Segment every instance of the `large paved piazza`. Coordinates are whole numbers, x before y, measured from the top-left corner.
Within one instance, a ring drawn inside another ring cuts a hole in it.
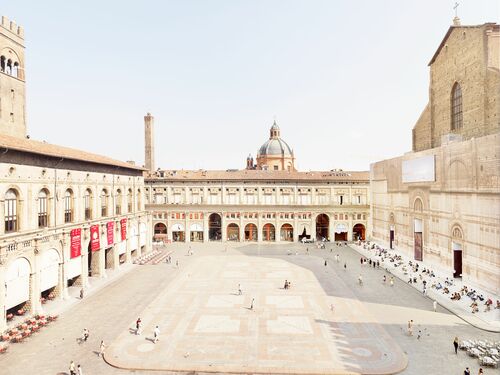
[[[121,277],[111,280],[106,287],[93,291],[82,301],[75,299],[71,307],[62,312],[59,320],[24,343],[11,345],[8,354],[0,356],[0,374],[67,374],[70,360],[81,364],[85,374],[102,374],[119,375],[134,374],[211,373],[384,374],[401,373],[406,375],[437,374],[461,374],[467,365],[477,374],[478,362],[460,351],[457,357],[453,352],[453,337],[466,338],[495,339],[497,335],[473,327],[441,307],[432,312],[432,301],[408,285],[397,280],[393,288],[380,282],[385,270],[364,268],[359,265],[359,254],[349,247],[318,250],[303,244],[275,245],[242,244],[234,247],[217,244],[192,244],[195,255],[187,256],[187,245],[177,244],[170,247],[173,251],[173,264],[135,266]],[[415,332],[421,331],[421,338],[407,336],[405,329],[408,319],[415,320]],[[142,336],[133,335],[134,320],[140,316],[145,324]],[[80,345],[76,342],[84,327],[90,328],[89,342]],[[151,343],[152,329],[157,323],[162,331],[158,344]],[[104,360],[96,355],[101,339],[108,345]],[[292,282],[292,289],[282,289],[285,278]],[[361,272],[365,281],[362,287],[357,284],[357,277]],[[236,295],[239,282],[242,286],[243,296]],[[253,311],[249,309],[252,297],[256,300]],[[496,374],[498,370],[486,369],[485,374]],[[334,261],[336,252],[340,255],[340,264]],[[343,268],[343,262],[347,263],[347,272]]]
[[[326,294],[312,271],[283,260],[240,255],[230,256],[201,256],[182,270],[174,282],[160,293],[140,315],[144,323],[145,333],[142,337],[126,331],[116,339],[106,353],[105,360],[114,366],[129,369],[156,369],[182,371],[221,372],[284,373],[311,374],[349,374],[354,373],[373,374],[394,373],[406,368],[406,356],[396,343],[354,295],[347,297],[333,297]],[[158,343],[152,343],[151,334],[156,324],[163,333]],[[332,272],[332,277],[337,288],[347,290],[347,286]],[[291,280],[291,289],[284,289],[284,280]],[[242,283],[243,295],[237,295],[238,283]],[[255,308],[250,308],[253,299]],[[334,304],[334,313],[329,307]]]

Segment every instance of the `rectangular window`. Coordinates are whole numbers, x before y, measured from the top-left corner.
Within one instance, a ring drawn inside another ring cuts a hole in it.
[[[11,199],[5,199],[4,203],[5,217],[5,231],[6,233],[10,232],[14,232],[17,231],[17,201],[16,197]]]
[[[48,226],[48,221],[47,202],[47,198],[46,196],[44,197],[39,197],[39,202],[38,221],[38,225],[41,229]]]
[[[66,195],[64,199],[64,219],[65,223],[69,223],[73,221],[72,201],[72,196],[70,195]]]

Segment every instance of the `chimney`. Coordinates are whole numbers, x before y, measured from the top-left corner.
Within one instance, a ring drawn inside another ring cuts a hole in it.
[[[154,154],[154,117],[149,113],[144,117],[145,135],[145,167],[148,171],[152,173],[155,169]]]

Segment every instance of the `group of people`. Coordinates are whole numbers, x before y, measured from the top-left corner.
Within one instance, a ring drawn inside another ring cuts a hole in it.
[[[70,375],[83,375],[83,370],[80,364],[76,365],[74,361],[70,361],[69,369]],[[90,332],[87,328],[83,328],[81,338],[79,339],[78,340],[80,344],[87,342],[90,336]],[[98,354],[99,357],[103,357],[105,351],[105,347],[106,347],[103,340],[101,340],[100,346]]]
[[[458,337],[455,337],[453,343],[454,351],[456,355],[458,355],[459,341]],[[471,375],[471,373],[469,367],[466,367],[463,374],[466,375]],[[478,373],[478,375],[483,375],[484,373],[482,368],[479,368]]]
[[[373,266],[373,268],[380,268],[380,261],[376,260],[377,261],[370,259],[372,258],[368,259],[363,257],[360,258],[360,263],[362,267],[368,265],[371,267]]]

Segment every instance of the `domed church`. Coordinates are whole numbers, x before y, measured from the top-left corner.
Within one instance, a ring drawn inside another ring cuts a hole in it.
[[[247,159],[247,169],[268,170],[283,170],[294,171],[296,170],[294,165],[295,157],[292,149],[280,136],[280,129],[275,120],[270,130],[270,137],[259,149],[256,160],[257,164],[254,165],[252,156],[250,154]]]

